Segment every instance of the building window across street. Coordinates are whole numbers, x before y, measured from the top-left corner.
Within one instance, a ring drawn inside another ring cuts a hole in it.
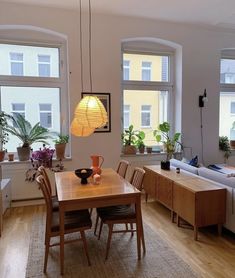
[[[128,128],[130,124],[130,105],[124,105],[123,118],[124,128]]]
[[[50,77],[50,56],[48,55],[38,55],[38,75],[41,77]]]
[[[52,105],[50,104],[39,104],[40,118],[40,125],[46,128],[51,128],[52,126]]]
[[[151,105],[142,105],[141,108],[141,126],[144,128],[149,128],[151,125]]]
[[[24,75],[23,66],[23,53],[12,52],[8,53],[10,54],[10,60],[11,68],[10,75],[18,76],[22,76]]]
[[[17,114],[21,114],[25,119],[25,104],[23,103],[12,103],[12,114],[13,116]],[[13,126],[15,126],[16,127],[14,123],[13,121]]]
[[[125,80],[129,80],[130,76],[130,61],[124,60],[123,63],[123,79]]]
[[[143,60],[142,65],[142,80],[145,81],[150,81],[151,79],[151,64],[153,63],[149,62],[144,62]]]

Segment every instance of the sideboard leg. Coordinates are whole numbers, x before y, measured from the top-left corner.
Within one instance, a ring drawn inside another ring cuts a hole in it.
[[[222,234],[222,224],[218,224],[218,235],[221,236]]]
[[[198,229],[195,225],[194,228],[194,240],[196,240],[197,242],[198,238]]]

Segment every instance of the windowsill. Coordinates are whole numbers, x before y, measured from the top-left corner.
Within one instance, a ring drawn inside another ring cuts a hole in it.
[[[2,165],[10,165],[15,164],[13,165],[18,164],[30,164],[31,162],[31,160],[24,161],[20,161],[17,159],[13,160],[15,161],[11,161],[5,160],[1,162],[0,163]],[[66,158],[61,161],[72,161],[72,157],[66,157]],[[58,161],[59,163],[59,160],[55,158],[53,158],[52,161],[54,162]]]
[[[122,154],[119,156],[124,157],[145,157],[158,156],[167,155],[167,153],[165,152],[155,152],[149,153],[145,152],[145,153],[127,154],[120,153]],[[175,155],[181,154],[181,152],[176,152]],[[235,149],[234,152],[235,154]]]

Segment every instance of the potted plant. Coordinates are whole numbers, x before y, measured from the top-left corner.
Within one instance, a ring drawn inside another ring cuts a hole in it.
[[[231,153],[231,149],[229,140],[227,136],[219,136],[219,149],[224,152],[224,161],[226,164],[226,161],[229,157]]]
[[[134,131],[134,127],[131,124],[127,130],[126,128],[122,134],[123,148],[123,153],[126,154],[136,154],[136,145],[135,147],[136,139],[136,131]]]
[[[22,146],[17,148],[18,156],[20,161],[24,161],[29,160],[30,154],[30,147],[33,143],[40,142],[46,144],[48,144],[46,140],[50,138],[52,138],[52,133],[51,133],[45,128],[41,126],[39,122],[37,123],[32,127],[32,126],[21,114],[17,113],[12,117],[13,123],[13,125],[8,124],[6,128],[6,131],[15,136],[19,138],[22,142]]]
[[[157,142],[162,142],[164,147],[164,149],[167,154],[167,156],[166,161],[162,161],[161,164],[162,169],[170,170],[170,162],[169,160],[173,157],[172,156],[175,151],[177,144],[179,144],[178,140],[179,140],[181,134],[177,132],[171,138],[170,131],[170,125],[168,122],[164,122],[161,124],[159,124],[158,129],[153,131],[153,134]]]
[[[54,139],[56,154],[56,158],[60,160],[64,159],[65,155],[66,144],[68,143],[69,139],[69,135],[67,135],[59,134],[57,139],[55,141]]]
[[[6,129],[7,123],[7,119],[11,118],[9,117],[11,116],[5,113],[6,112],[1,111],[0,114],[0,161],[2,161],[4,160],[6,149],[5,151],[4,145],[8,142],[9,138],[9,135]]]
[[[145,140],[145,135],[144,131],[139,131],[136,135],[137,139],[135,143],[138,148],[138,149],[140,153],[144,153],[145,149],[144,138]]]

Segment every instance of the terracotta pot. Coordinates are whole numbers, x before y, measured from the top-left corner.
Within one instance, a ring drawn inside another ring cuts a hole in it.
[[[127,146],[123,146],[123,153],[126,154],[136,154],[137,150],[135,146],[129,145],[125,145]]]
[[[141,146],[140,148],[139,146],[139,153],[144,153],[145,149],[145,146]]]
[[[3,161],[5,156],[5,151],[1,150],[0,151],[0,161]]]
[[[59,144],[55,144],[56,156],[57,159],[60,160],[65,158],[65,155],[66,143],[63,143]]]
[[[148,154],[151,154],[152,152],[152,147],[146,147],[146,150]]]
[[[235,149],[235,140],[230,140],[230,145],[231,149]]]

